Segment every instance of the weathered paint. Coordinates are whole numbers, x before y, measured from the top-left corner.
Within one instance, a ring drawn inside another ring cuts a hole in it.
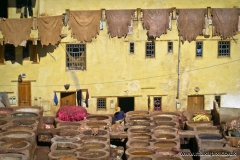
[[[104,21],[104,28],[97,37],[90,43],[86,43],[87,65],[87,71],[67,71],[65,66],[66,52],[65,54],[66,43],[77,43],[79,42],[71,37],[71,31],[68,27],[63,27],[62,32],[68,34],[58,46],[42,46],[38,43],[39,64],[32,64],[32,61],[26,60],[22,61],[22,51],[21,47],[16,47],[17,62],[13,63],[6,61],[5,64],[0,66],[0,72],[3,73],[0,83],[0,91],[14,92],[11,96],[17,96],[17,83],[11,81],[16,80],[19,74],[25,73],[28,76],[23,80],[36,80],[36,82],[32,82],[32,103],[35,96],[38,97],[38,106],[41,100],[47,100],[53,103],[53,95],[54,91],[64,91],[64,84],[69,83],[71,91],[78,89],[88,89],[90,95],[88,113],[113,113],[115,109],[110,109],[110,102],[112,99],[117,106],[117,97],[111,97],[107,98],[107,111],[97,111],[96,105],[97,99],[91,97],[112,96],[125,96],[138,95],[135,99],[135,110],[147,110],[148,95],[167,95],[162,97],[162,103],[163,111],[176,111],[176,105],[177,88],[178,38],[178,34],[175,19],[172,25],[172,30],[158,38],[155,44],[156,48],[156,58],[145,58],[145,42],[147,41],[146,30],[143,29],[141,21],[134,21],[133,27],[134,34],[129,35],[125,38],[110,38],[107,32],[107,27]],[[182,107],[178,110],[186,110],[187,106],[187,95],[197,94],[193,89],[198,86],[201,90],[197,93],[205,96],[205,109],[211,109],[213,106],[214,94],[227,93],[221,96],[222,99],[221,106],[228,107],[239,107],[240,66],[239,65],[240,55],[238,52],[240,49],[239,41],[240,35],[234,36],[235,41],[231,39],[231,56],[227,58],[218,58],[217,53],[219,37],[213,37],[205,38],[201,35],[196,39],[203,42],[203,58],[196,58],[195,53],[195,41],[181,44],[180,69],[180,84],[179,101]],[[172,7],[181,8],[204,8],[208,7],[217,8],[231,8],[234,6],[240,7],[240,0],[211,0],[207,1],[203,0],[194,1],[190,0],[181,1],[177,0],[124,0],[120,1],[114,0],[93,0],[89,1],[81,0],[43,0],[37,1],[34,10],[34,16],[45,16],[60,15],[64,13],[66,9],[75,10],[98,10],[103,8],[108,9],[133,9],[140,8],[145,9],[168,8]],[[15,18],[19,17],[15,8],[9,7],[9,18]],[[129,42],[135,42],[135,52],[133,55],[129,54]],[[167,53],[167,41],[173,41],[173,53]],[[32,31],[31,38],[37,38],[37,31]],[[153,106],[153,97],[151,97],[151,106]],[[53,106],[53,111],[59,107]],[[143,89],[149,87],[153,89]]]

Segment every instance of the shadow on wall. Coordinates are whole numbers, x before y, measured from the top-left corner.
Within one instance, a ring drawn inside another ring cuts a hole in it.
[[[38,55],[38,59],[39,63],[42,57],[46,57],[48,52],[49,53],[50,53],[50,56],[55,60],[56,60],[55,57],[51,55],[52,52],[53,54],[54,50],[58,47],[58,43],[56,46],[51,45],[47,46],[42,46],[40,42],[38,42],[38,50],[37,48]]]
[[[80,85],[79,80],[75,72],[71,72],[70,75],[71,73],[71,77],[73,81],[76,88],[76,89],[80,89]]]

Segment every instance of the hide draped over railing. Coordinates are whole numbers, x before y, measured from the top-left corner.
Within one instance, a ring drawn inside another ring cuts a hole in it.
[[[178,16],[177,23],[179,34],[181,37],[182,44],[184,41],[188,41],[190,42],[196,39],[197,36],[202,35],[203,35],[203,30],[205,26],[205,16],[207,13],[207,9],[179,9],[177,10]]]
[[[72,31],[72,37],[81,42],[91,42],[93,38],[96,38],[100,31],[100,21],[103,13],[106,13],[106,21],[109,37],[126,37],[129,32],[129,27],[132,23],[133,17],[135,10],[133,9],[128,9],[126,10],[106,10],[105,12],[101,12],[101,10],[73,11],[69,11],[68,18],[69,19],[68,24]],[[203,35],[203,31],[209,24],[209,18],[211,19],[209,12],[207,14],[207,9],[200,8],[198,9],[178,9],[177,11],[178,15],[177,22],[178,33],[181,38],[182,42],[196,40],[197,36]],[[213,31],[213,36],[219,36],[223,39],[229,38],[233,36],[237,33],[240,21],[240,8],[211,8]],[[0,18],[0,29],[5,39],[0,39],[0,41],[4,41],[5,45],[7,43],[13,44],[15,47],[23,45],[26,40],[30,40],[31,28],[33,24],[33,18],[17,18],[10,19]],[[147,32],[148,36],[156,38],[166,33],[169,26],[169,16],[173,9],[142,9],[143,16],[142,21],[143,28],[148,30]],[[54,45],[61,41],[61,32],[63,24],[62,14],[58,16],[41,17],[37,18],[38,28],[38,39],[40,39],[42,45]],[[142,18],[137,18],[138,22]]]
[[[96,38],[97,34],[99,34],[100,30],[100,28],[101,10],[96,10],[94,11],[70,11],[69,23],[68,21],[68,23],[72,30],[72,37],[77,39],[78,41],[83,42],[91,42],[92,40],[92,38]]]
[[[61,36],[61,31],[63,24],[62,20],[62,16],[52,16],[48,17],[44,17],[38,18],[37,22],[38,24],[38,28],[39,38],[41,41],[41,45],[47,45],[51,44],[54,45],[58,43],[61,39],[60,34]]]
[[[212,8],[211,10],[212,18],[212,22],[214,27],[213,34],[215,36],[219,36],[223,39],[226,39],[231,37],[235,35],[238,30],[238,22],[239,18],[240,10],[239,8]]]
[[[1,29],[4,36],[5,45],[7,43],[11,43],[16,47],[22,43],[22,42],[27,40],[30,39],[30,36],[32,24],[33,19],[31,18],[25,18],[21,19],[17,18],[19,19],[5,19],[1,21]]]
[[[134,12],[134,10],[106,10],[106,22],[108,26],[108,34],[112,37],[123,37],[127,36],[127,35],[129,31],[128,27],[131,25],[132,16]]]
[[[155,37],[159,37],[163,34],[166,34],[169,27],[169,16],[171,11],[172,13],[172,9],[144,9],[142,10],[143,14],[143,20],[142,18],[143,24],[143,28],[148,30],[147,35],[151,37],[151,36],[155,38]]]

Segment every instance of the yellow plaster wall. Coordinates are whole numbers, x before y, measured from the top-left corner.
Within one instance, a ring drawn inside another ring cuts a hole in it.
[[[38,43],[39,64],[32,64],[32,61],[21,60],[21,47],[16,47],[17,62],[13,64],[7,60],[4,65],[0,65],[0,72],[4,74],[4,78],[0,79],[1,91],[15,92],[11,95],[17,96],[17,83],[10,80],[17,80],[18,75],[24,73],[27,75],[26,80],[36,80],[36,82],[32,82],[32,102],[34,101],[34,97],[38,97],[38,106],[42,100],[48,100],[53,105],[53,95],[54,91],[64,90],[63,84],[70,83],[70,91],[82,88],[88,89],[90,95],[88,113],[114,113],[114,109],[110,109],[110,101],[114,100],[115,105],[117,105],[117,98],[113,97],[107,98],[107,111],[97,111],[96,107],[97,99],[91,97],[112,96],[135,96],[135,110],[147,110],[147,95],[162,95],[162,111],[176,111],[177,81],[178,46],[179,42],[178,34],[175,20],[174,19],[172,30],[158,38],[155,43],[156,49],[155,58],[145,58],[145,42],[147,41],[146,30],[143,29],[141,21],[134,21],[134,34],[129,35],[125,38],[110,38],[107,32],[107,27],[104,21],[104,28],[92,42],[86,44],[87,64],[87,71],[66,71],[66,56],[65,49],[67,43],[80,43],[75,39],[71,38],[71,31],[67,27],[63,27],[62,32],[68,34],[58,46],[42,46]],[[239,72],[240,66],[238,65],[240,57],[238,53],[240,49],[239,40],[239,34],[234,37],[235,41],[231,40],[231,54],[230,58],[217,58],[217,52],[219,37],[213,37],[205,38],[201,35],[196,39],[203,42],[203,58],[196,58],[195,53],[195,41],[190,43],[186,42],[180,45],[180,91],[179,100],[181,107],[179,110],[186,110],[187,106],[187,96],[195,93],[194,88],[199,86],[200,90],[198,94],[205,95],[205,109],[211,109],[213,105],[214,94],[225,93],[222,97],[222,106],[231,107],[239,107],[239,98],[240,76]],[[173,7],[182,8],[204,8],[208,7],[217,8],[223,8],[236,6],[240,6],[239,0],[233,0],[229,1],[223,0],[218,1],[212,0],[207,1],[201,0],[197,1],[187,0],[183,1],[175,0],[137,0],[133,1],[125,0],[120,1],[114,0],[93,0],[89,1],[79,0],[60,0],[43,0],[35,2],[39,5],[39,14],[38,7],[34,9],[34,14],[42,16],[61,15],[66,9],[75,10],[97,10],[102,8],[109,9],[133,9],[140,8],[144,9],[167,8]],[[129,54],[129,42],[135,42],[135,53],[132,55]],[[173,41],[173,53],[167,53],[167,41]],[[37,31],[32,31],[31,35],[32,39],[37,37]],[[15,18],[16,14],[10,7],[11,14],[9,17]],[[153,106],[153,96],[151,96],[151,106]],[[55,110],[60,106],[53,106],[53,111]],[[153,87],[153,89],[143,89],[141,88]],[[56,95],[60,97],[59,92]]]

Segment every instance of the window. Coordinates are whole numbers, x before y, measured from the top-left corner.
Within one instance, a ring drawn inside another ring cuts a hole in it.
[[[86,70],[86,54],[85,50],[86,50],[85,44],[67,44],[66,47],[66,68],[69,70]]]
[[[18,13],[22,12],[21,11],[21,7],[22,8],[24,2],[22,1],[24,0],[16,0],[17,12]]]
[[[218,104],[218,105],[220,108],[221,98],[220,96],[215,96],[215,99]]]
[[[168,42],[168,53],[172,53],[173,51],[173,42]]]
[[[155,43],[153,42],[146,42],[146,57],[155,57]]]
[[[130,54],[134,54],[134,43],[132,42],[130,42]]]
[[[9,61],[15,61],[15,47],[13,45],[9,44],[5,45],[5,47],[4,52],[5,50],[4,55],[5,61],[11,60]]]
[[[218,56],[224,56],[229,57],[230,55],[230,41],[219,41],[218,44]]]
[[[104,98],[98,98],[97,101],[97,109],[106,109],[106,99]]]
[[[196,42],[196,57],[202,57],[202,53],[203,43],[201,42]]]
[[[161,112],[162,108],[161,110],[162,102],[162,98],[160,97],[154,97],[154,110],[160,110]]]

